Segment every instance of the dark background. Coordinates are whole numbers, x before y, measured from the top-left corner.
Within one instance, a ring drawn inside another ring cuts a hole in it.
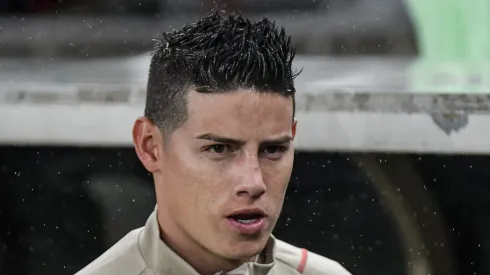
[[[98,256],[130,230],[142,226],[153,209],[155,201],[151,178],[140,165],[132,149],[72,148],[19,148],[0,148],[0,225],[1,259],[3,263],[3,274],[73,274]],[[379,192],[375,191],[372,182],[353,160],[361,155],[316,152],[316,153],[300,152],[296,155],[296,163],[286,199],[282,216],[275,231],[276,236],[298,246],[306,248],[339,261],[356,275],[378,274],[383,275],[408,274],[405,255],[410,249],[401,242],[396,226]],[[454,274],[489,274],[490,230],[490,175],[487,157],[467,156],[427,156],[380,155],[374,156],[380,163],[395,158],[405,158],[421,176],[428,195],[438,206],[451,242],[441,247],[435,246],[428,251],[437,255],[436,249],[449,251],[452,258],[448,259],[457,269]],[[420,220],[420,228],[431,225]],[[438,240],[426,239],[427,246]]]

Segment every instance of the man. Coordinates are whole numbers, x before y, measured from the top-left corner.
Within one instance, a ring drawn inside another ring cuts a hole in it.
[[[297,248],[274,238],[271,233],[279,216],[292,170],[294,154],[292,142],[296,132],[296,122],[294,118],[294,76],[291,66],[295,54],[288,36],[267,19],[254,23],[237,15],[225,17],[217,13],[164,36],[165,40],[158,43],[151,60],[144,117],[137,119],[133,129],[133,138],[137,155],[147,170],[152,173],[156,188],[157,206],[144,227],[131,232],[103,255],[81,271],[79,275],[111,274],[126,275],[148,274],[157,275],[210,275],[217,274],[284,275],[300,274],[317,275],[349,275],[338,263],[303,249]]]

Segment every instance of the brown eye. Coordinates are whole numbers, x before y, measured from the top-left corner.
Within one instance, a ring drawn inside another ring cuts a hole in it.
[[[279,151],[280,150],[279,146],[270,146],[266,147],[264,151],[268,154],[273,154]]]
[[[220,154],[224,152],[226,148],[226,146],[224,145],[213,145],[209,147],[209,151],[211,152]]]
[[[273,159],[279,159],[282,155],[282,154],[288,150],[288,148],[287,146],[277,145],[269,145],[271,146],[267,146],[263,147],[260,153],[262,156]]]
[[[222,154],[228,152],[232,152],[233,150],[229,145],[223,144],[213,144],[215,145],[208,146],[205,150],[211,153],[218,154]]]

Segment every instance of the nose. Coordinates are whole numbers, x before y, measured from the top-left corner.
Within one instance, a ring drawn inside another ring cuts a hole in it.
[[[254,161],[249,161],[245,168],[240,170],[240,175],[238,183],[235,187],[235,196],[239,198],[250,199],[257,199],[261,197],[267,190],[266,184],[265,184],[258,160]]]

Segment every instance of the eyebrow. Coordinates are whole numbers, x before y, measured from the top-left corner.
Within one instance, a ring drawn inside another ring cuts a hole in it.
[[[207,140],[221,143],[234,145],[238,146],[242,146],[247,142],[243,140],[230,138],[221,136],[211,133],[207,133],[205,134],[199,135],[195,137],[196,139]],[[260,145],[274,145],[283,144],[289,142],[293,140],[292,136],[288,135],[284,135],[279,137],[270,139],[263,140]]]

